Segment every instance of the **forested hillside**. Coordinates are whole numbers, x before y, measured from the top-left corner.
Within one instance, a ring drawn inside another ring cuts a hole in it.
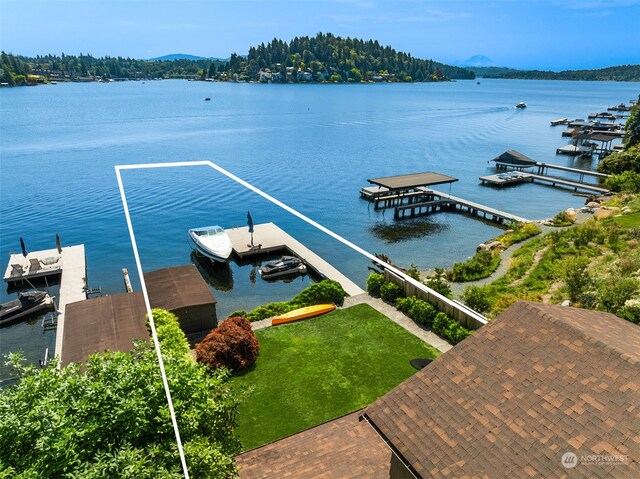
[[[522,79],[561,80],[586,81],[640,81],[640,65],[621,65],[601,69],[589,70],[567,70],[558,72],[534,70],[522,70],[504,69],[507,71],[498,71],[501,69],[495,68],[478,69],[472,68],[478,75],[487,78]]]
[[[2,52],[0,79],[5,86],[33,84],[51,81],[97,81],[166,78],[184,78],[206,80],[234,81],[293,82],[350,82],[373,81],[381,82],[444,81],[452,79],[474,79],[474,73],[463,68],[447,65],[431,60],[418,59],[373,40],[366,41],[319,33],[314,37],[296,37],[288,43],[282,40],[274,39],[266,45],[250,48],[247,55],[233,54],[226,60],[210,59],[140,60],[122,57],[95,57],[89,54],[69,55],[64,54],[58,55],[50,54],[33,57],[18,56]]]
[[[362,80],[387,81],[437,81],[449,79],[472,79],[476,76],[470,71],[463,68],[447,65],[431,60],[417,59],[406,53],[399,52],[388,46],[381,46],[378,41],[336,37],[329,33],[325,34],[319,33],[314,37],[297,37],[288,43],[275,38],[266,45],[262,44],[255,48],[251,48],[246,59],[232,56],[230,69],[236,73],[243,73],[252,77],[261,70],[268,69],[284,76],[299,72],[311,73],[313,81],[349,81],[358,82]]]

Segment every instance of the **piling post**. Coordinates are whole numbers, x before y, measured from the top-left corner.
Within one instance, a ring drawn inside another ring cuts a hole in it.
[[[123,268],[122,270],[126,292],[129,293],[133,292],[127,268]]]

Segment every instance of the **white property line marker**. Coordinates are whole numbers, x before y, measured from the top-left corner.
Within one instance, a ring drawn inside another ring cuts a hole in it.
[[[381,262],[378,258],[355,244],[261,190],[211,161],[202,160],[200,161],[174,162],[142,164],[116,165],[115,169],[133,249],[135,259],[151,327],[155,347],[158,357],[162,376],[183,468],[185,478],[189,479],[187,467],[174,410],[162,359],[143,273],[125,194],[120,172],[124,170],[166,168],[200,166],[209,166],[222,174],[297,217],[371,260],[377,262]],[[464,309],[468,315],[470,311],[468,307],[463,308],[458,304],[407,275],[393,266],[385,264],[385,268],[389,270],[417,288],[426,289],[437,298],[457,309]],[[474,311],[477,320],[486,324],[487,319]]]

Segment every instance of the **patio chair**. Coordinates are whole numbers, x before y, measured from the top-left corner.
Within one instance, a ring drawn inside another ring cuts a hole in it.
[[[40,263],[39,259],[35,258],[29,259],[30,263],[29,272],[34,273],[42,269]]]
[[[12,271],[11,272],[11,276],[23,276],[25,273],[23,266],[20,264],[11,264]]]

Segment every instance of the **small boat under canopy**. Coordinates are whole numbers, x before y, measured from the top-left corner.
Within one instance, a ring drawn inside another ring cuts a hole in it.
[[[225,262],[231,254],[232,250],[232,245],[229,237],[222,227],[216,225],[206,227],[191,229],[188,232],[190,237],[199,253],[209,258],[213,261],[220,262]]]

